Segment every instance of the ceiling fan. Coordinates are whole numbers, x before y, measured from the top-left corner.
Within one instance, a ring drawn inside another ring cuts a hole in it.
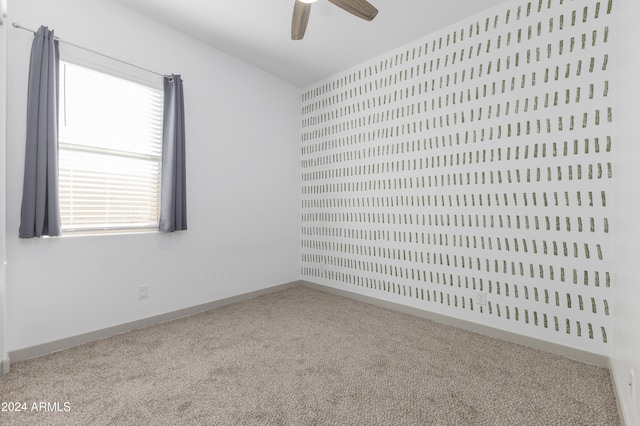
[[[292,21],[291,36],[292,40],[301,40],[304,36],[308,22],[312,3],[317,0],[295,0]],[[328,0],[332,3],[350,13],[360,18],[370,21],[377,15],[378,10],[366,0]]]

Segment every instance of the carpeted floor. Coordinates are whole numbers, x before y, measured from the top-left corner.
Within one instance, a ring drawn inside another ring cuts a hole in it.
[[[304,287],[297,287],[186,318],[88,344],[32,360],[14,363],[8,376],[0,378],[0,402],[19,404],[25,411],[12,412],[0,411],[0,425],[409,425],[619,425],[617,406],[607,370]]]

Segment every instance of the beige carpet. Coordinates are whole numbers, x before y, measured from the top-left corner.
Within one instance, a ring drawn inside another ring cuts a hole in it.
[[[545,353],[303,287],[297,287],[183,319],[99,341],[29,361],[13,364],[10,374],[0,379],[0,402],[25,402],[26,412],[0,412],[0,425],[409,425],[619,425],[619,417],[608,371]],[[33,410],[33,402],[43,411]]]

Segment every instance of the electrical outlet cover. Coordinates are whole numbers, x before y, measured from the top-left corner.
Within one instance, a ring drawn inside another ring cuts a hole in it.
[[[477,304],[481,306],[485,306],[487,303],[487,294],[486,292],[478,291],[476,294],[476,298]]]
[[[143,285],[138,287],[138,299],[144,299],[148,298],[148,292],[149,288],[148,285]]]

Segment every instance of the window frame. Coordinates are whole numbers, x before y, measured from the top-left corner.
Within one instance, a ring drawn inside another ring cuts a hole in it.
[[[163,87],[163,78],[146,71],[132,67],[109,58],[96,55],[81,49],[72,46],[60,54],[60,68],[65,62],[72,65],[81,67],[113,77],[121,79],[159,91],[162,97]],[[158,189],[158,201],[157,222],[146,226],[140,225],[117,225],[105,227],[81,227],[73,228],[61,226],[61,237],[87,235],[105,235],[140,233],[159,233],[159,227],[161,195],[161,188]],[[158,174],[159,186],[162,182],[162,152],[159,153]],[[66,143],[59,141],[59,150]],[[60,164],[58,164],[58,175],[59,177]],[[60,93],[60,102],[62,102],[62,93]],[[58,119],[59,124],[62,118]]]

